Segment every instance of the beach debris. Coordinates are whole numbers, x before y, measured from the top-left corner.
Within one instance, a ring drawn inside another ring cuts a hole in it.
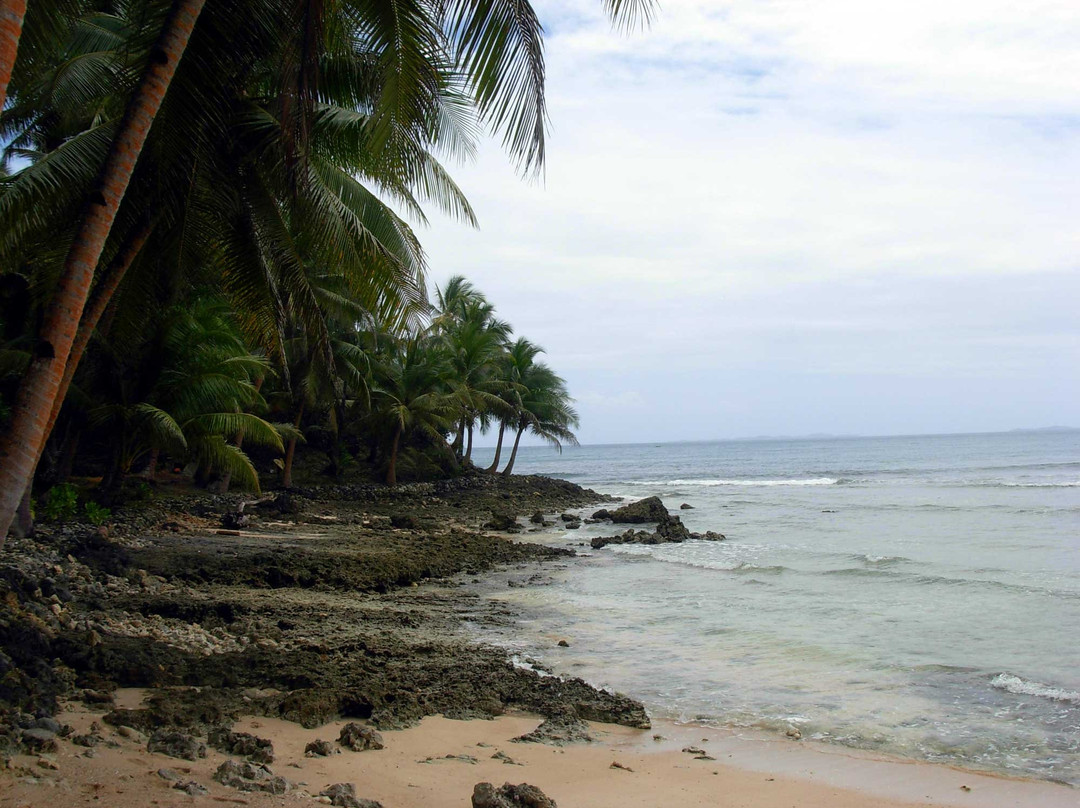
[[[71,741],[74,745],[91,748],[103,743],[105,739],[97,733],[92,732],[87,734],[80,734],[72,736]]]
[[[515,785],[507,783],[497,789],[492,783],[483,782],[475,785],[472,797],[472,808],[557,808],[555,801],[548,797],[538,788],[526,783]]]
[[[512,739],[516,743],[539,743],[557,746],[576,743],[592,742],[594,739],[589,732],[588,724],[571,712],[550,717],[541,723],[535,730]]]
[[[249,733],[242,733],[232,732],[223,728],[212,729],[208,734],[208,741],[210,746],[227,754],[245,757],[255,762],[262,763],[271,763],[275,760],[272,741],[258,737]]]
[[[37,760],[37,765],[42,768],[49,770],[58,770],[59,768],[58,764],[52,759],[46,756],[40,756]]]
[[[615,761],[610,764],[609,768],[622,770],[633,773],[635,771],[630,767]]]
[[[350,722],[341,729],[338,741],[340,745],[353,751],[379,750],[384,748],[383,739],[380,733],[370,728]]]
[[[182,732],[162,729],[154,732],[148,741],[147,750],[152,753],[161,753],[171,757],[189,760],[193,761],[207,756],[207,748],[205,744],[192,736]],[[120,730],[126,728],[121,726]]]
[[[329,741],[318,739],[307,744],[305,748],[305,756],[310,757],[324,757],[329,756],[338,752]]]
[[[180,781],[180,774],[174,770],[169,768],[159,768],[156,773],[162,779],[169,781]]]
[[[490,758],[500,760],[506,765],[525,765],[516,761],[502,751],[496,751]]]
[[[694,757],[695,760],[703,760],[714,761],[717,759],[711,755],[705,754],[701,754]]]
[[[327,787],[319,793],[320,801],[341,808],[382,808],[381,804],[376,801],[357,797],[354,784],[349,783],[338,783]]]
[[[800,730],[796,727],[789,727],[785,733],[786,737],[796,740],[801,740],[802,734]]]
[[[173,789],[182,791],[191,796],[204,796],[208,794],[210,790],[192,779],[191,781],[183,781],[177,782],[173,785]]]
[[[972,790],[969,786],[965,785],[962,785],[959,787],[961,791],[968,792]]]
[[[680,750],[684,753],[695,755],[702,755],[707,754],[705,750],[698,747],[692,746],[688,746]]]
[[[213,775],[213,779],[223,785],[242,791],[249,792],[258,791],[278,795],[284,794],[292,787],[292,783],[280,776],[275,776],[270,768],[264,764],[259,764],[248,762],[241,763],[231,759],[223,762]]]
[[[652,737],[653,741],[658,742],[660,742],[666,740],[666,737],[662,735],[658,734],[654,734]]]

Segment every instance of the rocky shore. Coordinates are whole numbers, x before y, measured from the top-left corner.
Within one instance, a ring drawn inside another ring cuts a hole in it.
[[[160,501],[122,513],[108,526],[70,525],[41,529],[34,538],[9,542],[0,554],[0,754],[50,754],[60,745],[82,745],[89,757],[105,736],[68,732],[52,718],[72,700],[102,712],[102,724],[146,738],[150,750],[194,760],[207,745],[248,758],[249,765],[266,765],[269,740],[234,737],[231,728],[241,715],[283,719],[311,729],[339,719],[358,719],[373,731],[405,728],[434,713],[450,718],[490,718],[514,709],[573,724],[584,719],[646,729],[650,722],[640,702],[570,679],[548,676],[514,665],[503,650],[473,645],[462,638],[461,620],[506,620],[497,608],[459,589],[454,576],[475,576],[500,563],[562,564],[572,552],[517,540],[483,526],[541,530],[527,517],[605,502],[603,495],[549,478],[475,475],[444,482],[396,487],[346,486],[300,489],[279,497],[192,496]],[[114,704],[114,691],[134,687],[151,689],[142,704],[124,707]]]

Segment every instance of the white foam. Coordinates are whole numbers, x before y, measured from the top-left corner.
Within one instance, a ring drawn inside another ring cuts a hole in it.
[[[1002,673],[995,677],[991,682],[991,686],[1018,695],[1031,695],[1064,702],[1080,703],[1080,692],[1067,690],[1049,685],[1025,680],[1012,674]]]
[[[641,481],[633,481],[638,485],[687,486],[713,487],[724,486],[746,487],[799,486],[814,486],[835,485],[840,481],[835,478],[822,477],[818,478],[773,480],[710,479],[688,479]]]

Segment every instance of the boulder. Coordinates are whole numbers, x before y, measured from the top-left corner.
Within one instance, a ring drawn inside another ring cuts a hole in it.
[[[492,518],[482,526],[486,529],[501,531],[507,531],[517,529],[518,525],[515,516],[508,514],[493,513]]]
[[[221,519],[221,524],[224,529],[231,530],[237,530],[245,528],[249,525],[250,520],[248,516],[241,512],[226,512]]]
[[[208,734],[208,741],[210,746],[227,754],[242,756],[259,763],[272,763],[274,759],[273,745],[270,740],[261,738],[248,733],[236,733],[221,728],[211,730]]]
[[[193,761],[207,756],[207,749],[206,745],[194,737],[179,731],[162,729],[154,732],[148,741],[147,750],[152,753],[161,753],[168,756]]]
[[[381,734],[370,728],[361,726],[350,722],[343,727],[340,733],[338,741],[340,745],[354,751],[379,750],[384,748],[383,741]]]
[[[309,757],[324,757],[332,755],[336,750],[330,742],[320,739],[308,743],[305,748],[305,755]]]
[[[668,512],[659,497],[653,496],[629,504],[610,512],[609,517],[613,523],[630,524],[657,522],[668,516]]]
[[[381,804],[376,801],[356,797],[354,784],[349,783],[339,783],[327,787],[320,792],[318,796],[328,798],[331,805],[343,808],[382,808]]]
[[[219,767],[213,776],[214,780],[228,787],[247,792],[263,792],[275,795],[284,794],[294,785],[282,777],[273,775],[272,771],[266,765],[247,762],[241,763],[234,760],[226,760]]]
[[[588,743],[594,740],[589,731],[588,724],[579,718],[572,710],[547,718],[537,728],[530,732],[512,739],[516,743],[539,743],[556,746],[578,743]]]
[[[544,513],[541,511],[535,511],[530,518],[530,523],[537,525],[544,525],[548,524],[545,519]]]
[[[694,509],[694,506],[691,505],[687,503],[683,503],[679,506],[681,510],[685,510]]]
[[[548,797],[538,788],[526,783],[515,785],[506,782],[502,787],[497,788],[491,783],[484,782],[476,784],[472,797],[472,808],[557,808],[555,801]]]
[[[624,544],[628,543],[647,544],[679,543],[691,540],[718,541],[724,540],[724,535],[710,530],[703,534],[689,531],[678,516],[668,515],[658,521],[656,530],[652,532],[628,530],[615,536],[595,537],[591,540],[590,544],[593,549],[600,549],[610,544]]]

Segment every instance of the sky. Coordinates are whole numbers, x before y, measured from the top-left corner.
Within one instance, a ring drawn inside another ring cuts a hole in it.
[[[666,0],[649,29],[628,35],[611,30],[598,0],[534,0],[545,27],[551,128],[543,181],[523,181],[495,141],[483,143],[474,162],[451,167],[481,219],[479,231],[436,216],[420,235],[430,261],[432,286],[464,273],[521,334],[540,344],[578,402],[582,443],[720,439],[762,435],[936,433],[1080,424],[1080,4],[1074,1],[914,0],[901,4],[859,0]]]

